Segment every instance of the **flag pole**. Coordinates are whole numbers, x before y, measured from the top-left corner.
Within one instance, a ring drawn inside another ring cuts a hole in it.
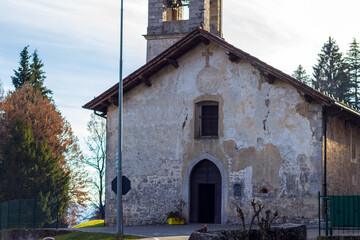
[[[122,192],[122,153],[123,123],[123,83],[122,79],[123,57],[123,0],[121,0],[120,21],[120,50],[119,73],[119,88],[118,111],[118,146],[117,169],[117,215],[116,232],[118,236],[121,240],[123,236],[123,215]]]

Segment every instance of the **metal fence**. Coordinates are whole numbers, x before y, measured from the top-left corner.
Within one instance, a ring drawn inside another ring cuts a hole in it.
[[[14,200],[2,203],[0,203],[0,229],[21,228],[58,228],[59,224],[59,203],[57,199],[22,199],[18,200]]]
[[[319,194],[318,202],[319,208],[319,236],[324,235],[329,236],[336,235],[360,235],[360,196],[356,195],[350,196],[337,196],[331,195],[323,196]]]

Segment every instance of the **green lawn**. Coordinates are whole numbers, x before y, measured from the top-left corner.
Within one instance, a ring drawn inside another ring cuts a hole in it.
[[[104,227],[104,220],[94,220],[86,222],[85,222],[77,225],[71,228],[89,228]]]
[[[77,232],[67,234],[63,235],[54,236],[55,240],[113,240],[120,239],[116,237],[116,234],[102,233],[97,233]],[[89,228],[104,227],[104,220],[94,220],[86,222],[77,225],[71,228]],[[123,239],[125,240],[132,239],[140,239],[144,237],[135,236],[125,235]],[[38,240],[42,240],[42,237],[41,239]]]
[[[116,234],[100,233],[96,233],[78,232],[73,232],[73,233],[62,235],[54,236],[55,240],[113,240],[120,239],[116,237]],[[124,240],[136,239],[140,239],[144,237],[135,236],[125,235],[123,239]],[[38,239],[38,240],[42,240],[43,238]]]

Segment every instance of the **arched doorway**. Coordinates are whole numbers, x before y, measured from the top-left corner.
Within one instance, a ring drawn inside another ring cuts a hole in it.
[[[210,161],[206,159],[196,164],[193,168],[190,175],[190,222],[195,223],[221,223],[221,196],[222,188],[221,184],[222,180],[220,171],[215,164]]]

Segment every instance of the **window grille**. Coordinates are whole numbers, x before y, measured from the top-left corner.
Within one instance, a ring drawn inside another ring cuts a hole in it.
[[[218,105],[213,106],[209,105],[203,105],[201,111],[202,112],[201,117],[201,135],[204,136],[218,136]]]

